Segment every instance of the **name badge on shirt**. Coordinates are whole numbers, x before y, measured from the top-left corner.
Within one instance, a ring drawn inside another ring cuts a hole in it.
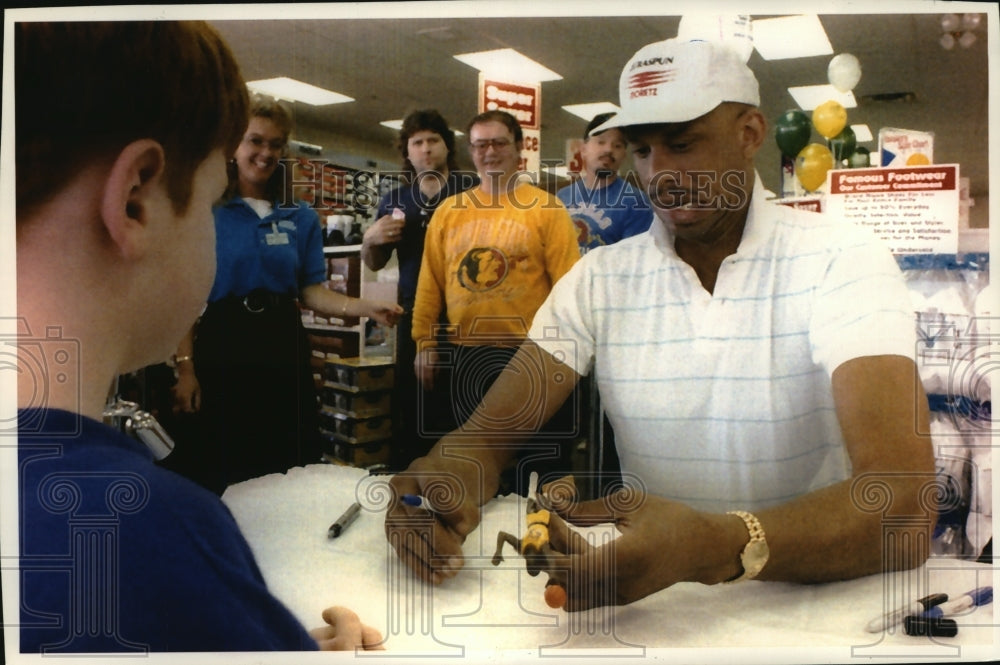
[[[287,233],[279,232],[277,225],[272,222],[272,233],[265,234],[265,238],[267,246],[284,245],[289,244],[289,237]]]

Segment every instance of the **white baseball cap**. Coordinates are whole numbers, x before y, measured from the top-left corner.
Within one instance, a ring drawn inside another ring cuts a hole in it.
[[[682,40],[674,38],[646,45],[634,54],[622,71],[619,85],[621,111],[594,131],[633,125],[686,122],[706,114],[723,102],[737,102],[758,106],[760,101],[758,83],[753,73],[735,50],[715,42],[699,40]]]

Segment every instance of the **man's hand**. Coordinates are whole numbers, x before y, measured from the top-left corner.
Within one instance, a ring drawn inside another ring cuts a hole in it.
[[[383,640],[381,635],[377,630],[362,623],[356,613],[346,607],[336,606],[325,609],[321,615],[327,625],[309,630],[310,635],[316,640],[321,650],[333,651],[362,649],[367,650],[385,650],[381,644]]]
[[[381,217],[372,224],[365,232],[363,242],[367,244],[379,246],[397,242],[402,238],[402,231],[405,224],[405,218],[400,216],[394,217],[391,213]]]
[[[429,391],[433,390],[437,364],[437,357],[435,348],[425,348],[418,352],[414,361],[414,368],[415,374],[420,384],[424,390]]]
[[[457,574],[464,565],[462,546],[468,534],[479,525],[484,483],[489,485],[487,496],[492,497],[496,492],[497,474],[485,468],[483,464],[468,458],[456,457],[443,457],[433,451],[427,456],[414,460],[406,471],[397,474],[389,481],[394,490],[395,502],[386,513],[385,529],[388,540],[402,561],[422,580],[437,584]],[[433,512],[404,504],[400,499],[403,495],[423,496],[433,508]],[[492,482],[483,482],[487,475],[493,477]]]
[[[608,543],[595,547],[581,534],[569,528],[564,520],[554,514],[550,521],[550,542],[556,553],[552,558],[553,568],[567,583],[566,611],[578,611],[600,606],[628,604],[681,581],[719,582],[739,574],[739,553],[748,539],[747,530],[740,519],[730,515],[699,512],[681,503],[627,490],[622,490],[604,498],[570,505],[554,505],[565,520],[582,527],[612,522],[621,535]]]

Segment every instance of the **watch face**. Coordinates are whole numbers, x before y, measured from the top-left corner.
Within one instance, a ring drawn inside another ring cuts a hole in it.
[[[751,540],[745,547],[741,558],[746,576],[752,577],[761,571],[768,559],[769,554],[769,550],[765,541],[761,540]]]

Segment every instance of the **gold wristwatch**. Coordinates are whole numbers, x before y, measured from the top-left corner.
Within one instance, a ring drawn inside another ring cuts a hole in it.
[[[726,513],[735,515],[743,520],[750,534],[750,539],[742,551],[740,556],[743,569],[743,573],[737,577],[726,581],[730,583],[752,579],[758,575],[768,561],[769,551],[763,527],[757,517],[747,511],[730,511]]]

